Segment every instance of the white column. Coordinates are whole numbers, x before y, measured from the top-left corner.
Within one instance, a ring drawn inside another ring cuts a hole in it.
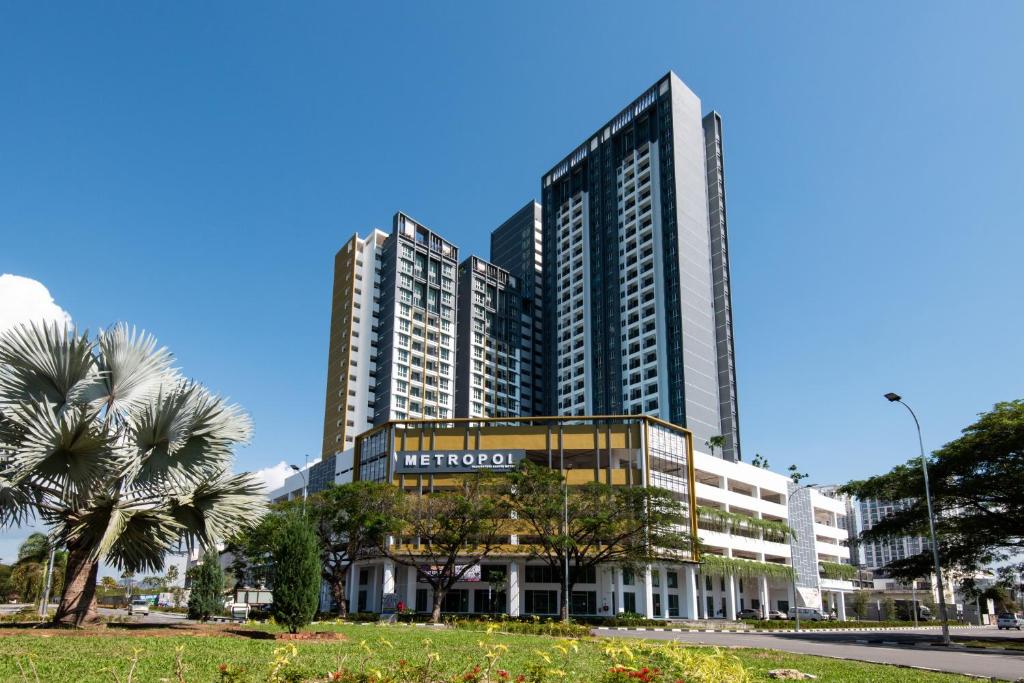
[[[383,564],[382,589],[382,595],[395,592],[395,566],[393,560],[385,560]]]
[[[760,593],[761,609],[763,618],[767,620],[769,617],[769,588],[767,575],[760,578]]]
[[[515,560],[508,564],[507,610],[509,616],[518,617],[520,614],[520,579],[519,562]]]
[[[613,570],[614,577],[615,591],[615,598],[616,602],[615,607],[617,615],[624,612],[624,599],[623,576],[623,571],[620,567]]]
[[[712,618],[713,614],[708,614],[707,599],[707,581],[706,576],[699,573],[697,573],[696,579],[698,583],[699,597],[699,603],[698,618],[704,619],[708,619]]]
[[[652,569],[648,564],[643,571],[644,605],[644,614],[647,619],[654,619],[653,601]]]
[[[405,602],[408,609],[415,611],[416,607],[417,573],[417,568],[409,566],[406,569],[406,593]]]
[[[845,594],[840,592],[841,593],[837,593],[837,605],[838,617],[840,621],[846,621]]]
[[[697,590],[696,581],[697,581],[696,570],[693,565],[685,565],[684,577],[686,610],[684,614],[685,618],[695,620],[699,618]]]
[[[662,617],[667,620],[669,618],[668,599],[668,588],[667,567],[663,566],[659,569],[660,575],[660,597]]]
[[[737,587],[734,575],[728,574],[726,577],[726,620],[735,621],[737,617],[736,604],[736,591]]]
[[[353,563],[349,569],[347,589],[348,597],[348,611],[352,613],[356,612],[358,608],[358,590],[359,568]]]

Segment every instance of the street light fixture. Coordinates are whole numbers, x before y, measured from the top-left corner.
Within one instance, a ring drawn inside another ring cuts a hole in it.
[[[305,467],[300,469],[296,464],[289,465],[290,468],[301,475],[303,481],[302,504],[302,515],[305,516],[306,501],[308,482],[308,454],[305,454]]]
[[[939,599],[940,617],[942,621],[942,627],[943,645],[951,646],[944,590],[944,585],[941,567],[929,484],[927,462],[924,450],[920,424],[913,410],[902,400],[901,396],[893,392],[889,392],[884,395],[888,401],[901,403],[910,413],[914,421],[918,434],[927,508],[931,545]]]

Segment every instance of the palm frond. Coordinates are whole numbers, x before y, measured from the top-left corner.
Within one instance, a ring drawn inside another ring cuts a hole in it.
[[[33,519],[33,509],[32,505],[33,499],[31,488],[24,483],[17,483],[0,470],[0,528],[5,528],[13,526],[22,526],[29,522]]]
[[[214,547],[218,541],[222,541],[248,528],[255,527],[266,513],[267,508],[263,483],[249,472],[233,476],[223,472],[213,480],[202,483],[186,495],[172,498],[169,507],[169,514],[181,527],[187,543],[191,549],[197,544],[205,548]]]
[[[76,500],[93,492],[99,483],[116,475],[124,463],[124,454],[114,444],[93,413],[81,406],[69,406],[59,413],[53,404],[45,400],[41,403],[23,404],[7,411],[6,415],[23,430],[20,440],[5,456],[11,479],[16,483],[31,481],[43,482],[63,491],[62,497],[67,501]]]
[[[164,511],[155,508],[134,506],[114,496],[104,495],[93,500],[88,509],[80,511],[55,524],[53,534],[56,542],[78,547],[88,548],[93,559],[105,561],[123,570],[139,572],[161,571],[163,567],[165,554],[177,541],[180,535],[180,525]]]
[[[56,323],[30,323],[13,327],[0,336],[0,406],[9,406],[24,402],[48,401],[61,411],[78,384],[87,381],[96,374],[93,344],[86,335]]]
[[[82,383],[72,394],[72,400],[87,403],[96,409],[105,408],[119,420],[123,420],[149,403],[159,393],[162,383],[174,375],[170,367],[174,356],[164,347],[157,348],[156,337],[123,323],[118,323],[111,329],[100,333],[97,342],[99,353],[97,360],[98,373],[87,383]]]
[[[252,423],[250,417],[236,404],[229,404],[224,398],[215,395],[200,386],[198,391],[193,393],[191,399],[194,412],[194,421],[192,425],[192,434],[210,441],[230,445],[249,443],[252,432]]]
[[[198,411],[207,411],[208,394],[200,385],[183,382],[172,388],[169,393],[162,393],[135,416],[133,436],[138,448],[138,457],[127,474],[133,485],[146,487],[159,486],[176,487],[169,494],[177,494],[179,489],[186,489],[197,483],[215,478],[225,467],[231,456],[231,443],[222,439],[210,438],[207,424],[200,422],[200,434],[195,431]]]

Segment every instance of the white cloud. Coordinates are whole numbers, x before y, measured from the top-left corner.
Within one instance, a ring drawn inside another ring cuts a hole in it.
[[[284,485],[286,479],[292,472],[289,466],[284,460],[275,465],[258,470],[253,474],[258,478],[265,482],[267,492],[272,491]]]
[[[0,276],[0,332],[18,324],[36,321],[55,321],[59,323],[71,323],[71,316],[57,305],[46,286],[33,279],[6,273]]]

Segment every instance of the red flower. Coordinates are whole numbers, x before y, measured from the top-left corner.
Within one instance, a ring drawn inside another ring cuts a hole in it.
[[[501,680],[507,680],[511,677],[510,676],[509,672],[505,670],[498,670],[498,675]]]

